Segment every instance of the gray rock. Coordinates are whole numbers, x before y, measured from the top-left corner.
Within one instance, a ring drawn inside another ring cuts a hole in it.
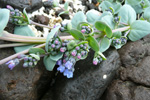
[[[43,67],[43,63],[41,61],[36,67],[32,68],[23,68],[21,63],[12,70],[9,69],[5,64],[1,65],[0,66],[0,100],[38,100],[38,98],[42,98],[41,97],[45,92],[47,88],[48,87],[52,77],[53,73],[51,72],[45,71],[47,70]],[[0,49],[1,54],[0,59],[4,59],[4,58],[9,56],[15,53],[12,47],[8,49]],[[1,40],[0,43],[3,43]]]
[[[145,57],[141,60],[143,61],[140,61],[136,67],[129,67],[122,70],[121,69],[120,75],[122,80],[129,80],[134,82],[145,86],[146,84],[146,86],[150,86],[150,74],[149,76],[150,70],[150,65],[149,67],[150,63],[149,59],[150,61],[150,56],[146,57]]]
[[[140,61],[146,56],[150,56],[150,35],[149,35],[145,37],[141,40],[134,42],[129,42],[119,50],[119,53],[123,67],[128,67],[137,65],[139,61]]]
[[[138,86],[133,83],[128,81],[124,82],[120,80],[115,80],[117,81],[113,81],[111,85],[109,87],[105,95],[106,95],[106,98],[102,100],[149,100],[150,94],[150,88],[147,88],[142,86]]]
[[[116,71],[119,67],[120,65],[120,61],[119,56],[116,50],[113,49],[112,51],[112,49],[106,52],[106,54],[107,60],[102,62],[100,65],[96,66],[95,66],[92,64],[93,52],[90,53],[86,60],[82,61],[80,61],[75,65],[75,69],[74,76],[72,79],[68,79],[61,74],[59,74],[54,85],[45,96],[42,100],[96,100],[100,98],[107,86],[111,81],[114,77]],[[105,75],[107,75],[107,79],[103,79],[104,74]]]
[[[25,7],[27,11],[31,12],[36,10],[40,8],[41,6],[42,8],[43,3],[42,5],[42,0],[0,0],[0,7],[6,7],[6,5],[10,5],[14,7],[15,8],[20,9],[18,10],[23,10]]]

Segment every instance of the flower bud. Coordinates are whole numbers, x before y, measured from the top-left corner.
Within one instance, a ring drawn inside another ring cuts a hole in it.
[[[80,47],[78,46],[74,49],[79,50],[80,50]]]
[[[16,14],[14,13],[16,12],[12,11],[9,13],[13,16]]]
[[[25,62],[23,65],[23,67],[28,67],[29,66],[28,62]]]
[[[93,59],[93,64],[96,65],[98,64],[98,59],[96,58]]]
[[[81,54],[78,53],[77,56],[78,59],[81,59]]]
[[[66,47],[61,47],[60,50],[62,53],[66,51]]]
[[[72,56],[76,56],[77,53],[76,50],[73,50],[71,53]]]
[[[53,44],[50,46],[53,48],[55,48],[55,45]]]
[[[86,29],[82,29],[81,32],[84,33],[86,32]]]

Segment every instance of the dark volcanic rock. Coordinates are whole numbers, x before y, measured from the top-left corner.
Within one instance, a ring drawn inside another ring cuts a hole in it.
[[[142,61],[138,62],[140,63],[135,67],[130,67],[123,69],[120,73],[121,79],[124,80],[130,80],[136,83],[148,86],[150,86],[150,65],[149,67],[150,63],[150,56],[143,58]]]
[[[124,82],[120,80],[115,80],[117,81],[113,81],[111,85],[109,87],[107,92],[106,93],[106,98],[102,100],[149,100],[150,94],[150,88],[147,88],[142,86],[138,86],[131,82],[125,81],[127,82]]]
[[[0,65],[0,100],[38,100],[45,92],[47,88],[48,87],[52,77],[53,73],[46,71],[42,62],[40,62],[36,67],[32,68],[23,68],[21,63],[12,70],[11,70],[4,64],[5,65]],[[15,53],[13,49],[11,48],[7,49],[0,49],[1,54],[0,59],[4,59],[6,57],[11,55]],[[1,40],[0,43],[3,43]]]
[[[114,77],[116,71],[120,65],[119,55],[118,55],[117,51],[113,49],[110,50],[106,52],[108,53],[105,54],[107,58],[107,61],[103,61],[100,65],[96,66],[95,66],[92,64],[93,52],[90,53],[86,60],[82,61],[80,61],[75,65],[75,69],[74,76],[72,79],[68,79],[61,74],[59,74],[54,85],[50,90],[45,96],[42,100],[96,100],[100,98],[107,86],[111,81]],[[107,74],[107,79],[103,78],[105,74],[106,76]]]
[[[18,10],[23,10],[25,7],[27,11],[31,12],[36,10],[40,8],[41,6],[42,8],[43,3],[42,5],[42,0],[0,0],[0,7],[6,7],[6,5],[10,5],[14,7],[15,8],[20,9]]]
[[[36,22],[40,23],[41,24],[48,25],[49,23],[49,18],[47,16],[41,15],[36,15],[35,18]]]
[[[150,35],[146,36],[148,37],[145,37],[141,40],[134,42],[130,42],[128,43],[119,50],[119,52],[122,64],[123,64],[123,67],[128,67],[137,65],[139,61],[140,61],[146,56],[150,56]]]
[[[127,43],[124,47],[119,50],[119,52],[122,64],[123,67],[120,70],[119,75],[118,73],[119,80],[113,82],[105,92],[105,94],[101,100],[149,100],[150,94],[150,88],[146,88],[150,86],[150,59],[150,35],[149,35],[140,40],[135,42],[131,42]]]
[[[62,14],[59,16],[63,19],[70,19],[69,14],[64,13],[66,14]],[[62,8],[61,10],[57,10],[55,14],[56,14],[57,17],[61,12],[63,12]]]

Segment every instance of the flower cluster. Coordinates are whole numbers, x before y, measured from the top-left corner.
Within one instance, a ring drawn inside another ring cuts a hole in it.
[[[54,38],[50,39],[48,45],[48,49],[51,54],[52,55],[56,55],[58,53],[61,46],[61,41],[59,37],[55,35]]]
[[[112,45],[114,46],[123,45],[127,43],[127,38],[123,36],[119,38],[116,38],[112,39]]]
[[[86,44],[80,44],[76,46],[75,45],[75,49],[74,47],[73,49],[69,51],[69,50],[64,53],[64,55],[63,59],[60,60],[56,63],[60,66],[56,69],[59,71],[62,73],[64,73],[62,74],[68,78],[72,78],[73,77],[73,73],[75,69],[74,68],[75,63],[79,60],[83,58],[86,58],[88,51],[88,44],[84,43]]]
[[[24,62],[23,67],[32,67],[36,65],[39,60],[34,57],[30,55],[26,55],[23,59],[24,59]]]
[[[102,62],[103,60],[101,56],[99,55],[95,57],[94,56],[93,63],[95,65],[96,65]]]
[[[88,26],[82,26],[81,32],[86,34],[90,34],[91,32],[91,28]]]
[[[60,49],[60,52],[64,53],[67,49],[67,44],[71,41],[67,40],[64,40],[62,43],[62,45]]]
[[[11,23],[18,24],[22,24],[23,23],[21,19],[19,18],[22,17],[22,13],[17,9],[15,9],[9,5],[7,5],[7,9],[11,10],[10,11],[10,17],[9,22]]]

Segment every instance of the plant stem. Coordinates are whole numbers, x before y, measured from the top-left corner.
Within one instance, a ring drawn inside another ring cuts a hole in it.
[[[129,29],[124,36],[126,37],[130,31]]]
[[[121,24],[128,26],[128,24],[121,22],[118,23]]]
[[[10,60],[15,58],[21,54],[23,54],[28,53],[29,49],[24,51],[23,51],[15,54],[6,58],[2,60],[0,60],[0,65],[5,63],[9,61]],[[119,31],[124,31],[130,28],[129,26],[121,28],[113,30],[112,29],[112,33]],[[70,39],[75,39],[71,36],[61,36],[60,38],[61,40]],[[39,48],[44,47],[46,43],[39,45],[34,48]],[[100,36],[98,35],[93,36],[96,38],[97,38]],[[0,39],[7,38],[8,38],[8,37],[0,37]],[[12,38],[14,41],[15,39],[16,38]],[[11,38],[10,37],[9,37],[10,40]],[[30,38],[32,38],[31,36]],[[7,39],[5,39],[7,40],[9,40]],[[35,42],[37,42],[36,40]],[[34,39],[35,39],[35,38],[34,37]],[[25,41],[25,40],[24,39],[24,41]],[[31,40],[30,39],[30,41],[31,41]],[[33,40],[32,41],[33,43]],[[44,40],[44,42],[45,42],[45,41]]]
[[[8,62],[8,61],[13,59],[17,57],[21,54],[25,54],[28,53],[29,49],[23,51],[10,56],[4,59],[0,60],[0,65],[5,63]],[[39,45],[34,48],[41,48],[45,46],[45,42],[44,44]]]
[[[131,27],[129,26],[125,26],[127,27],[120,28],[113,30],[112,29],[112,33],[114,33],[120,31],[121,32],[129,29]]]
[[[12,37],[14,38],[10,37],[0,37],[1,40],[4,40],[8,41],[17,42],[30,43],[45,43],[46,40],[35,40],[21,39],[16,38]]]
[[[48,26],[41,24],[35,22],[30,20],[30,24],[35,25],[41,27],[50,28],[48,29],[53,29],[53,27]]]
[[[30,45],[27,43],[12,43],[10,44],[0,44],[0,48],[15,47],[17,46],[21,46]]]
[[[39,40],[46,40],[46,38],[41,37],[37,37],[25,36],[12,34],[7,32],[8,31],[3,31],[2,33],[2,37],[9,37],[22,39],[26,39]]]

